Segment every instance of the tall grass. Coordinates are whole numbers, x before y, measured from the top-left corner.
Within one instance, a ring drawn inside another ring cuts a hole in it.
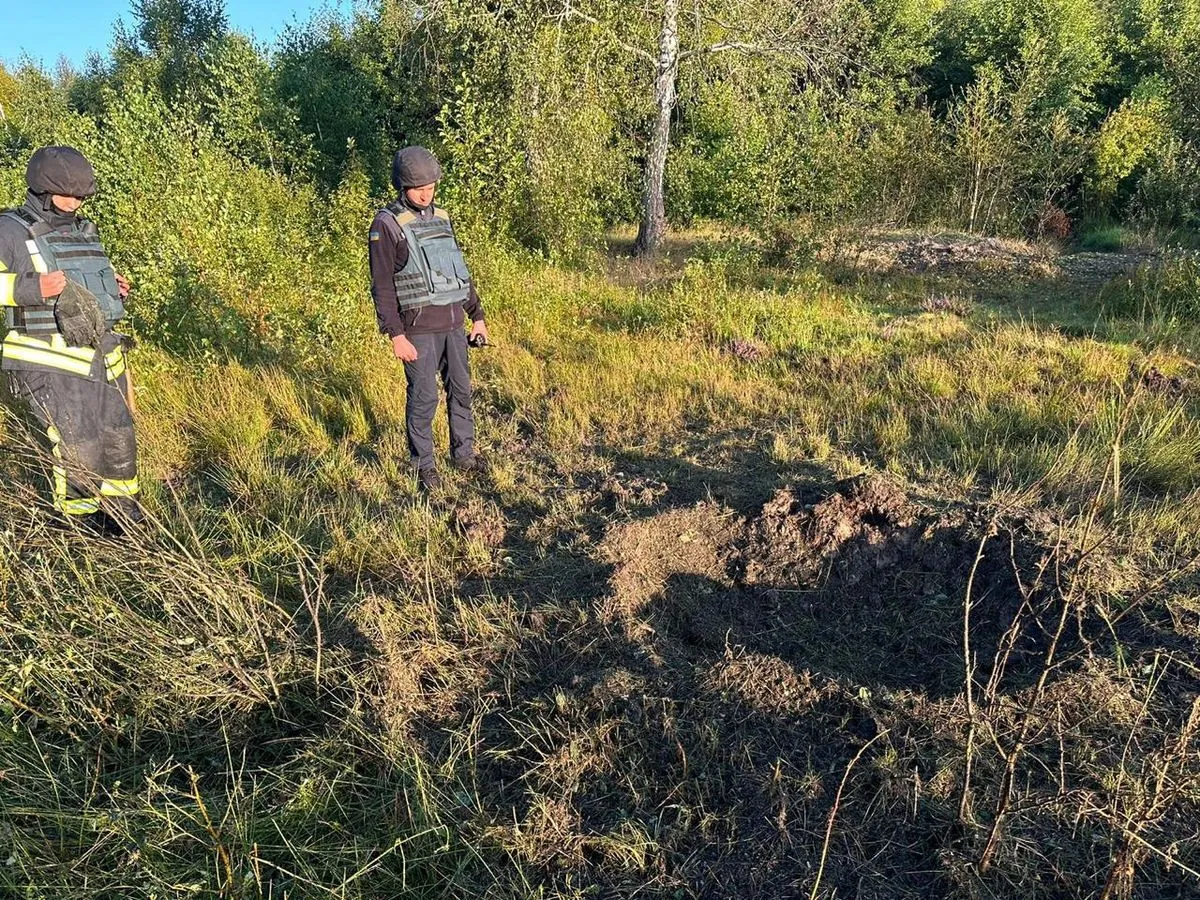
[[[1158,395],[1139,385],[1144,366],[1179,367],[1183,357],[1022,321],[927,308],[919,289],[897,292],[885,278],[840,285],[821,274],[746,266],[713,250],[683,268],[570,271],[498,255],[475,256],[495,346],[473,355],[481,439],[497,470],[482,486],[455,475],[433,504],[416,495],[403,438],[403,375],[382,341],[359,331],[324,353],[318,331],[296,332],[304,353],[228,356],[146,343],[135,352],[143,475],[155,526],[134,542],[99,541],[56,528],[41,500],[36,466],[15,427],[7,429],[12,490],[2,498],[3,599],[0,603],[0,768],[5,890],[33,895],[418,896],[575,896],[590,859],[623,884],[651,884],[685,839],[717,834],[723,793],[681,774],[684,832],[657,835],[638,810],[584,826],[560,791],[609,771],[641,784],[634,758],[656,772],[657,744],[623,718],[588,723],[594,712],[568,685],[535,695],[530,655],[599,641],[589,599],[610,569],[594,542],[641,501],[611,501],[603,486],[637,466],[676,474],[666,490],[702,493],[725,481],[730,496],[760,498],[815,463],[837,474],[884,469],[955,499],[1037,484],[1034,496],[1055,517],[1103,492],[1102,523],[1112,547],[1133,552],[1127,579],[1194,554],[1200,439],[1190,395]],[[780,775],[779,792],[796,778],[795,802],[824,822],[821,771]],[[678,738],[716,766],[721,740],[716,731]],[[1022,805],[1013,824],[1018,841],[1051,825]],[[825,688],[853,708],[872,692],[840,681]],[[1003,879],[1028,872],[1005,843],[996,863]],[[500,747],[482,737],[507,721],[521,741]],[[496,819],[496,792],[514,791],[510,821]],[[850,788],[837,830],[867,799]],[[975,770],[984,785],[1000,771],[994,757]],[[1095,822],[1124,808],[1107,793]],[[661,729],[689,702],[674,697]],[[757,347],[756,358],[734,352],[734,340]],[[885,756],[857,769],[887,772]],[[925,762],[937,741],[911,751]],[[1111,490],[1114,457],[1122,489]]]

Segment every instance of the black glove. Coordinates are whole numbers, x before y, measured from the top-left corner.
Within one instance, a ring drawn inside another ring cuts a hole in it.
[[[55,305],[55,315],[59,330],[68,345],[79,347],[98,347],[106,328],[106,320],[95,295],[86,288],[74,281],[68,280]]]

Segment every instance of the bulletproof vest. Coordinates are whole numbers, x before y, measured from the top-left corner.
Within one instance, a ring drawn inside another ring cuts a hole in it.
[[[113,269],[102,246],[95,224],[85,220],[69,231],[60,231],[23,209],[3,211],[3,216],[17,219],[25,226],[28,236],[26,244],[36,272],[45,273],[61,270],[70,279],[84,286],[95,295],[110,328],[126,314]],[[10,329],[14,327],[30,335],[58,333],[53,310],[50,306],[42,309],[25,308],[8,311]]]
[[[404,235],[409,252],[408,260],[404,267],[393,275],[398,304],[402,310],[431,305],[442,306],[465,301],[469,297],[471,276],[461,250],[455,238],[448,214],[435,207],[431,216],[421,217],[399,202],[388,207]]]

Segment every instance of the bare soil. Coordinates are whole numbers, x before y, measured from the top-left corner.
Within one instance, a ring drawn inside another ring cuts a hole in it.
[[[921,499],[891,478],[878,476],[786,486],[749,513],[738,513],[715,499],[669,508],[653,477],[615,473],[602,480],[597,496],[615,514],[592,548],[590,598],[544,599],[525,614],[527,627],[515,643],[500,647],[489,679],[456,691],[459,720],[440,707],[423,732],[432,758],[441,758],[466,735],[472,744],[477,836],[535,869],[559,892],[588,885],[588,896],[793,897],[812,885],[833,795],[854,754],[873,738],[879,751],[861,766],[844,798],[821,894],[865,898],[976,896],[980,830],[964,830],[957,813],[963,773],[964,599],[971,598],[969,636],[976,685],[994,691],[1006,729],[1041,668],[1056,600],[1069,585],[1073,550],[1051,518],[1029,513],[998,518],[986,507]],[[1131,702],[1104,654],[1075,652],[1104,629],[1081,611],[1050,693],[1064,722],[1093,721],[1101,703],[1127,718]],[[1086,822],[1065,830],[1055,815],[1056,773],[1038,768],[1028,778],[1046,780],[1047,807],[1027,825],[1023,841],[1066,840],[1064,853],[1097,854],[1093,830]],[[1023,896],[1066,896],[1037,888],[1038,866],[1029,885],[1009,885]],[[578,572],[557,582],[579,590],[588,580]],[[994,760],[978,764],[980,781],[996,777]]]

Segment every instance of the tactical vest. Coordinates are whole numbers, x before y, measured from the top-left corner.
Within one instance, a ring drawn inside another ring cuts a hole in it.
[[[443,306],[467,301],[470,291],[471,276],[461,249],[456,241],[448,213],[435,207],[430,216],[423,218],[401,203],[395,203],[387,208],[395,219],[405,239],[409,251],[408,260],[404,267],[393,276],[399,308],[408,309],[432,305]]]
[[[126,314],[113,270],[94,224],[85,220],[70,231],[59,231],[23,209],[3,211],[2,216],[19,220],[26,229],[28,236],[26,243],[35,271],[41,274],[61,270],[70,279],[84,286],[95,295],[110,328]],[[30,336],[58,334],[52,306],[41,308],[20,308],[7,310],[8,326]]]

